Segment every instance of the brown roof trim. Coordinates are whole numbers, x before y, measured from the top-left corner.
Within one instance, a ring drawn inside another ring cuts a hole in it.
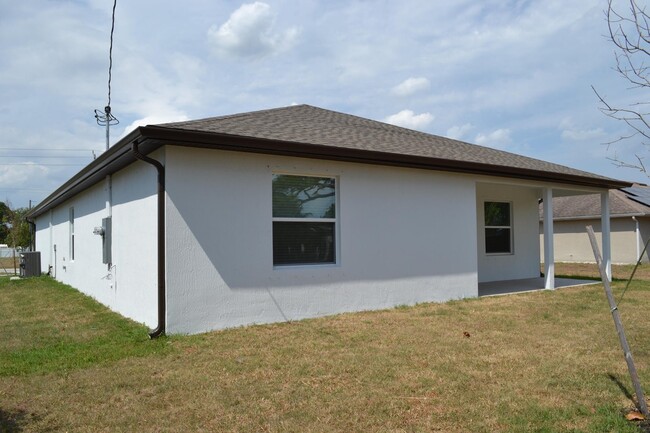
[[[627,187],[633,185],[629,182],[606,178],[583,176],[529,169],[437,158],[432,158],[394,153],[274,140],[211,132],[185,130],[156,125],[151,125],[137,128],[75,175],[30,211],[28,217],[33,219],[111,174],[136,161],[131,151],[131,143],[137,139],[140,144],[140,151],[145,155],[165,145],[172,145],[300,157],[433,170],[503,177],[609,189]]]
[[[611,189],[631,186],[630,182],[606,178],[582,176],[512,167],[453,160],[356,149],[246,137],[220,133],[183,130],[161,126],[148,126],[140,128],[144,137],[166,142],[166,144],[260,153],[364,163],[436,170],[543,181],[561,182],[576,185]]]

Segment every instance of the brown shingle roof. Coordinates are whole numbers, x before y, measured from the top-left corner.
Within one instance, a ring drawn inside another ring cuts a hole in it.
[[[617,182],[610,178],[552,163],[507,152],[408,129],[376,121],[306,105],[297,105],[288,107],[196,120],[163,124],[156,126],[172,129],[224,134],[270,140],[317,145],[342,149],[369,151],[426,158],[431,158],[462,163],[473,163],[498,167],[513,168],[612,181]]]
[[[600,218],[601,210],[601,199],[599,194],[591,194],[587,195],[560,197],[553,198],[553,209],[554,219],[563,219]],[[650,207],[644,205],[630,198],[625,192],[618,190],[609,190],[610,208],[610,213],[611,217],[630,215],[642,216],[645,215],[650,215]],[[542,206],[540,203],[540,219],[542,215]]]
[[[113,173],[136,161],[131,146],[137,141],[141,153],[145,155],[163,146],[185,146],[303,157],[438,170],[550,182],[601,188],[618,188],[630,186],[630,183],[519,155],[407,129],[372,120],[306,105],[288,107],[189,121],[139,127],[127,135],[52,193],[30,212],[30,217],[38,216]]]

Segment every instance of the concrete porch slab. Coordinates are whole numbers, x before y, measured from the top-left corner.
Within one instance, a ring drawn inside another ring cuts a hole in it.
[[[479,283],[479,297],[488,296],[502,295],[540,290],[544,290],[545,285],[543,277],[537,278],[510,280]],[[568,287],[595,284],[600,284],[599,280],[586,280],[562,278],[555,278],[555,289]]]

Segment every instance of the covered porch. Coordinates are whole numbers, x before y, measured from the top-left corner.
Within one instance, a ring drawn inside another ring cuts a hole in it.
[[[611,280],[611,248],[609,190],[602,188],[538,182],[505,180],[498,182],[492,180],[477,183],[478,263],[479,296],[544,289],[550,289],[590,283],[594,281],[572,280],[555,278],[554,254],[553,197],[599,194],[601,198],[601,254],[607,269],[607,277]],[[541,220],[542,228],[542,236],[540,240],[540,202],[543,210]],[[543,277],[540,277],[539,266],[543,262]],[[543,245],[543,254],[539,253]]]
[[[503,295],[541,290],[545,290],[546,280],[544,277],[531,278],[501,281],[495,281],[479,283],[478,288],[478,297]],[[600,284],[600,281],[596,280],[570,279],[568,278],[554,278],[554,287],[555,289],[595,284]]]

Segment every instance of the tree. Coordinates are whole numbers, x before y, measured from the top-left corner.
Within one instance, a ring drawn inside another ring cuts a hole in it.
[[[11,204],[8,200],[6,203],[0,202],[0,243],[7,244],[12,247],[26,247],[30,245],[31,238],[29,224],[25,217],[29,209],[23,208],[11,209]]]
[[[26,208],[18,208],[11,211],[11,226],[8,238],[10,245],[14,247],[27,247],[32,243],[30,242],[31,238],[29,224],[26,219],[26,215],[30,209]]]
[[[9,244],[7,239],[9,234],[10,226],[11,214],[11,210],[9,206],[4,202],[0,202],[0,244]]]
[[[630,133],[621,137],[607,144],[612,144],[619,141],[639,137],[644,145],[650,145],[650,113],[647,107],[650,103],[647,92],[650,91],[650,39],[650,16],[644,5],[640,5],[637,0],[629,0],[628,8],[619,8],[614,6],[615,0],[609,0],[605,11],[609,33],[608,38],[613,44],[615,48],[616,72],[631,85],[630,90],[639,91],[638,101],[622,107],[612,105],[591,86],[601,103],[600,109],[606,116],[624,122],[630,129]],[[617,156],[608,158],[618,166],[637,169],[649,175],[641,155],[635,154],[635,160],[622,159]]]

